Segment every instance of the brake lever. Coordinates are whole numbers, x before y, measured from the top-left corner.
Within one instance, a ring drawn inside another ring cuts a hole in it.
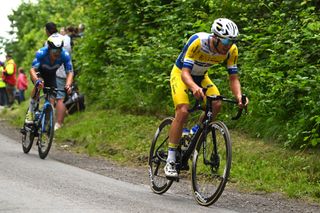
[[[196,100],[195,104],[194,105],[191,109],[188,110],[189,113],[191,113],[199,109],[201,109],[201,105],[199,100]]]
[[[196,101],[194,105],[191,109],[188,110],[189,113],[191,113],[197,110],[201,109],[201,101],[203,101],[202,97],[200,100],[196,99]],[[214,85],[209,85],[205,88],[202,88],[203,93],[206,94],[206,92],[208,89],[209,88]]]
[[[247,96],[244,94],[243,94],[241,99],[242,103],[244,106],[243,110],[244,108],[245,110],[246,114],[247,112],[247,106],[245,105],[247,100]]]
[[[241,108],[239,109],[237,115],[233,117],[232,116],[232,120],[237,120],[241,117],[243,110],[244,109],[245,109],[246,114],[247,112],[247,106],[243,107],[245,108]],[[244,94],[243,93],[241,100],[242,104],[244,105],[246,104],[246,100],[247,96]]]

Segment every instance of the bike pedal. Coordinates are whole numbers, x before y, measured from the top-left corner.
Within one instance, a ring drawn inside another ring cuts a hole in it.
[[[189,169],[189,165],[182,165],[180,169],[181,170],[188,171]]]
[[[34,123],[25,123],[26,126],[30,127],[34,126]]]
[[[179,182],[179,177],[167,177],[168,180]]]

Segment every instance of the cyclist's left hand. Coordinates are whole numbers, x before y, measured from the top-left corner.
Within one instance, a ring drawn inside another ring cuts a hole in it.
[[[238,97],[237,98],[239,108],[243,108],[247,107],[247,106],[249,102],[248,96],[247,98],[246,96],[246,101],[244,105],[242,102],[242,96]]]

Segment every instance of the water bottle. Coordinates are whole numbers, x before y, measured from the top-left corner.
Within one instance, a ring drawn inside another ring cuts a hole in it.
[[[190,136],[190,130],[186,128],[183,128],[181,140],[181,150],[183,151],[187,150],[190,140],[189,134]]]
[[[190,138],[194,135],[195,135],[198,130],[200,126],[197,124],[193,126],[190,131]]]

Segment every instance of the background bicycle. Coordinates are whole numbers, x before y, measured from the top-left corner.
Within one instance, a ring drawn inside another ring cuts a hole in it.
[[[192,127],[190,132],[184,130],[177,152],[176,160],[177,158],[176,167],[179,174],[183,170],[189,170],[189,159],[192,159],[192,182],[193,194],[196,200],[200,205],[209,206],[218,200],[224,189],[230,173],[232,157],[232,151],[230,135],[227,126],[221,121],[212,121],[212,111],[211,102],[219,100],[235,104],[238,104],[235,100],[228,99],[222,96],[207,96],[205,112],[204,116],[201,121]],[[168,150],[169,132],[173,117],[167,117],[160,124],[156,132],[151,145],[149,157],[149,173],[151,184],[151,188],[155,193],[160,194],[165,193],[170,187],[174,181],[179,181],[179,179],[167,179],[164,173],[164,167],[166,163]],[[197,100],[195,106],[189,111],[192,112],[203,109]],[[232,119],[238,119],[241,115],[243,109],[239,109],[238,114]],[[241,102],[245,103],[246,98],[244,95]]]
[[[58,89],[49,87],[45,87],[43,90],[43,95],[38,98],[35,109],[35,113],[34,120],[33,124],[28,124],[24,123],[21,129],[22,137],[22,148],[24,153],[29,153],[30,150],[35,139],[36,138],[38,149],[39,156],[42,160],[46,158],[50,150],[52,144],[54,133],[54,109],[50,101],[50,97],[55,96]],[[40,104],[43,106],[40,108]],[[43,103],[40,101],[43,100]]]

